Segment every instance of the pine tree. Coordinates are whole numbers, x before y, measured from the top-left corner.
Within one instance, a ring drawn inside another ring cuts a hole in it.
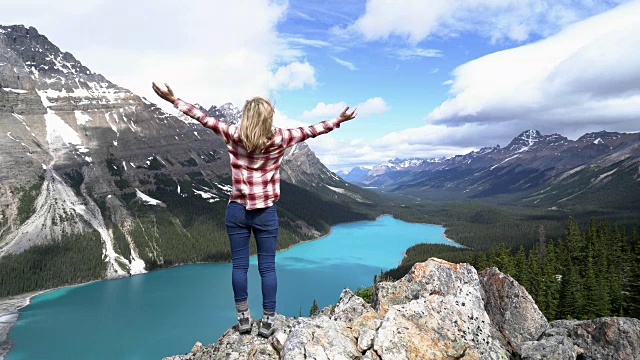
[[[318,312],[318,305],[316,300],[314,297],[313,303],[309,311],[309,316],[312,316]]]
[[[488,254],[488,267],[497,267],[498,263],[496,251],[494,247],[492,245],[491,247]]]
[[[487,256],[484,252],[479,254],[478,254],[476,259],[476,270],[480,272],[489,267],[490,267],[488,261]]]
[[[475,259],[473,253],[470,252],[466,254],[466,258],[465,262],[470,265],[475,267]]]
[[[631,317],[640,318],[640,229],[633,234],[632,242],[629,257],[627,289],[627,297],[626,301],[627,305],[627,310],[626,315]]]
[[[537,302],[541,294],[541,289],[544,285],[544,281],[542,271],[540,264],[539,253],[539,249],[537,245],[528,253],[528,273],[530,277],[530,285],[528,289],[529,294],[533,297],[533,299]]]
[[[579,316],[584,319],[592,319],[596,317],[597,310],[600,305],[601,298],[595,293],[601,293],[600,289],[597,288],[593,263],[590,247],[589,245],[587,252],[587,261],[583,286],[583,290],[582,294],[584,301],[583,313]]]
[[[503,242],[498,246],[497,255],[497,263],[496,265],[500,271],[506,274],[513,275],[515,274],[515,268],[514,261],[510,249],[507,248]]]
[[[611,314],[615,316],[623,316],[623,283],[625,275],[625,269],[627,262],[625,247],[625,240],[622,239],[622,235],[617,226],[613,226],[613,231],[609,232],[610,244],[609,271],[611,275],[610,282],[609,300],[611,308]]]
[[[582,297],[582,291],[581,291],[577,268],[570,262],[564,267],[564,269],[561,281],[560,292],[560,296],[559,317],[568,319],[577,318],[583,313]]]
[[[608,224],[605,219],[600,225],[595,228],[595,234],[593,246],[593,262],[596,281],[595,306],[595,317],[603,317],[611,315],[611,307],[610,300],[611,284],[613,276],[609,270],[608,264],[611,250],[609,245],[613,242],[609,238]],[[595,225],[595,219],[592,223]]]
[[[545,231],[544,225],[540,225],[539,230],[539,256],[541,264],[544,266],[544,265],[546,261],[547,252],[547,248],[546,229]]]
[[[546,257],[546,261],[543,272],[544,284],[540,298],[543,299],[544,309],[540,309],[548,319],[553,320],[557,319],[558,313],[560,286],[558,279],[559,267],[558,267],[556,250],[552,242],[547,246]]]
[[[580,231],[578,223],[570,216],[568,225],[566,231],[566,248],[571,259],[572,264],[577,267],[583,262],[584,258],[584,239]]]
[[[528,265],[525,251],[523,246],[520,246],[515,258],[516,280],[526,289],[529,289],[531,284],[529,271],[528,270]]]
[[[578,223],[570,216],[566,231],[566,237],[565,248],[567,253],[565,257],[565,262],[567,265],[563,274],[561,286],[561,316],[564,317],[581,319],[584,308],[584,303],[583,280],[586,272],[585,267],[580,265],[585,264],[584,238],[581,233]]]

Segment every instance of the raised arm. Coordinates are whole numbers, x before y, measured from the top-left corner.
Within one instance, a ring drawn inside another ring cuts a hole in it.
[[[314,125],[304,127],[292,128],[283,130],[283,146],[288,147],[300,142],[304,141],[309,138],[314,138],[319,135],[327,133],[339,127],[342,122],[350,120],[356,117],[355,108],[351,113],[347,113],[348,107],[346,107],[338,117],[332,120],[326,120]]]
[[[179,109],[180,111],[196,120],[198,120],[201,124],[210,129],[215,133],[224,139],[225,143],[231,143],[235,131],[234,127],[229,125],[222,121],[214,117],[209,116],[205,113],[199,110],[197,107],[178,98],[173,104],[175,108]]]
[[[159,87],[154,83],[152,85],[154,91],[162,98],[167,101],[172,103],[174,107],[178,109],[185,114],[198,121],[203,125],[208,128],[221,137],[222,137],[225,143],[230,143],[233,137],[235,131],[234,127],[227,124],[214,117],[209,116],[193,105],[182,100],[176,97],[170,87],[166,84],[167,89],[165,90]]]

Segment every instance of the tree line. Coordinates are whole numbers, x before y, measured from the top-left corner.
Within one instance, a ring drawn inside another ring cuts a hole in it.
[[[107,268],[107,264],[102,257],[102,241],[99,233],[95,230],[90,232],[66,234],[63,238],[46,243],[35,245],[18,254],[10,254],[3,256],[0,262],[0,297],[80,283],[103,278]]]
[[[564,319],[588,319],[610,316],[627,316],[640,318],[640,227],[630,237],[624,228],[604,220],[599,223],[593,218],[583,230],[574,218],[569,218],[564,235],[553,241],[548,240],[544,225],[538,228],[538,241],[532,246],[509,247],[502,243],[486,251],[479,251],[446,245],[420,244],[409,249],[405,258],[400,266],[383,274],[384,279],[396,280],[405,275],[414,263],[425,261],[430,257],[437,257],[453,262],[468,262],[480,271],[489,267],[495,267],[514,278],[529,292],[542,312],[549,320]]]
[[[505,273],[510,275],[528,290],[538,306],[548,319],[589,319],[608,316],[630,316],[640,319],[640,228],[628,237],[624,228],[610,224],[605,220],[598,223],[592,218],[585,229],[581,229],[577,221],[570,217],[565,236],[554,241],[547,241],[545,230],[541,227],[538,243],[527,252],[522,246],[516,252],[502,244],[486,253],[480,253],[469,259],[478,269],[495,266]]]

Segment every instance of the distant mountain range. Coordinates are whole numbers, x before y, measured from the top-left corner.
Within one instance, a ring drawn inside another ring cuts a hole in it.
[[[72,234],[92,232],[99,234],[106,277],[116,277],[178,263],[229,259],[224,222],[225,208],[231,188],[229,159],[224,142],[196,121],[181,114],[177,116],[167,113],[147,100],[115,84],[84,66],[72,54],[62,51],[34,28],[18,26],[0,26],[0,200],[0,256],[19,254],[37,245],[47,244]],[[379,195],[344,181],[324,166],[304,142],[287,149],[281,168],[282,196],[279,202],[282,246],[318,236],[337,222],[362,220],[373,216],[357,207],[373,204]],[[219,107],[211,106],[207,112],[231,124],[238,124],[241,111],[230,103]]]
[[[395,159],[368,169],[356,168],[344,173],[344,178],[352,183],[431,200],[480,199],[497,199],[516,204],[562,208],[587,204],[617,208],[637,207],[640,200],[640,133],[623,133],[603,131],[585,134],[576,140],[571,140],[559,134],[544,135],[536,130],[526,130],[516,137],[505,147],[495,146],[447,158],[419,159]]]

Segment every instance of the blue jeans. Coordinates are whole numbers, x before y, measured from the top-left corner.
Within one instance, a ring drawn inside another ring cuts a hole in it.
[[[247,273],[249,265],[249,242],[252,231],[256,240],[258,257],[258,267],[262,282],[263,310],[269,312],[275,311],[276,305],[277,280],[275,268],[275,256],[279,225],[275,203],[267,208],[248,210],[240,203],[231,200],[227,206],[225,223],[229,239],[232,256],[232,284],[235,302],[246,301],[248,297],[247,286]]]

